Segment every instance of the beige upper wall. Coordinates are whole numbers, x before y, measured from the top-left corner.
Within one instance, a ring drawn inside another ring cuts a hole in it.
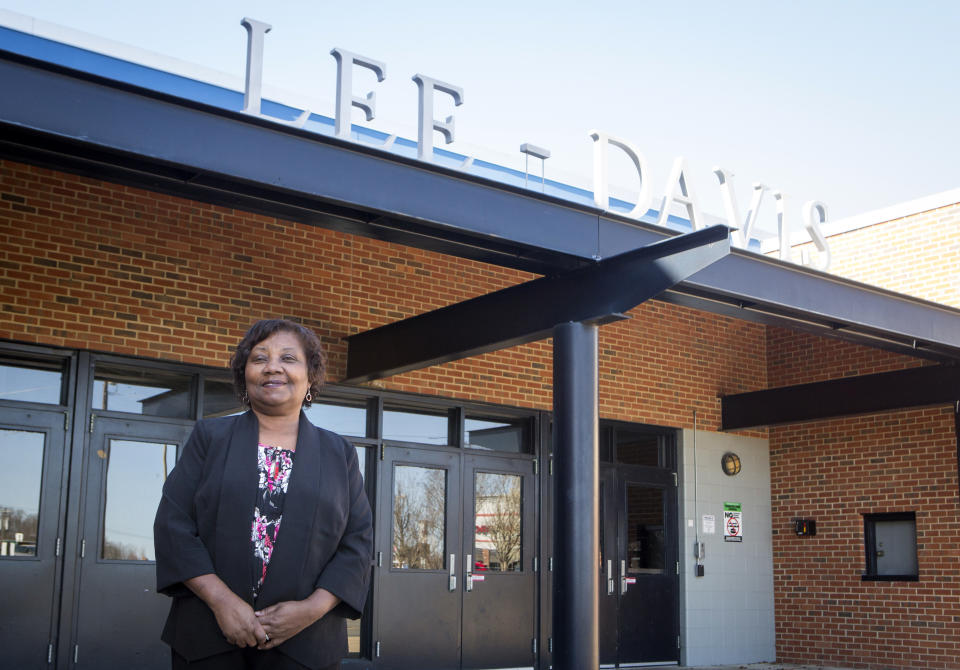
[[[951,306],[960,308],[960,188],[951,191],[830,224],[826,228],[832,258],[829,273]],[[810,242],[793,247],[796,258],[805,250],[815,257],[817,253]]]

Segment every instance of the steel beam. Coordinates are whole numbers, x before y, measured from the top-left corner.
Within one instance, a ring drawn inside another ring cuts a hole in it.
[[[513,248],[517,267],[529,251],[533,258],[549,256],[562,265],[572,259],[587,261],[597,252],[597,210],[562,203],[534,192],[489,181],[470,174],[282,124],[270,120],[124,84],[0,51],[0,76],[5,92],[0,98],[0,154],[21,155],[34,146],[48,157],[87,161],[90,171],[102,170],[147,186],[156,181],[171,189],[179,183],[190,195],[206,191],[213,197],[257,195],[264,206],[293,204],[322,212],[331,207],[349,219],[389,221],[390,227],[428,231],[427,240],[450,238],[464,248]]]
[[[208,202],[543,274],[569,270],[665,239],[674,233],[588,206],[489,181],[459,170],[449,169],[252,116],[0,51],[0,75],[5,94],[0,97],[0,156]],[[736,249],[723,260],[663,294],[660,298],[738,318],[807,329],[825,335],[939,360],[960,360],[960,311],[854,282]]]
[[[553,328],[553,411],[553,453],[555,469],[553,611],[553,667],[559,670],[597,670],[599,665],[598,521],[599,507],[598,460],[598,328],[597,324],[563,323]]]
[[[944,404],[952,404],[960,400],[960,367],[949,365],[937,365],[819,382],[730,395],[721,398],[721,430],[733,430],[785,423],[825,419],[850,415]]]
[[[348,337],[347,382],[367,381],[549,337],[555,324],[569,322],[598,322],[615,318],[729,253],[728,230],[723,226],[715,226],[672,238],[601,261],[587,267],[531,281]]]

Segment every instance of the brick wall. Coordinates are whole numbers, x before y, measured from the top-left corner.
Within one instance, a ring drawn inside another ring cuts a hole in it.
[[[952,407],[939,407],[771,428],[771,478],[773,482],[774,577],[778,660],[846,667],[885,668],[959,668],[960,660],[960,569],[957,564],[958,514],[957,448]],[[860,581],[865,567],[862,514],[869,513],[915,511],[920,579],[916,582]],[[800,538],[792,533],[791,521],[796,518],[815,518],[818,535]]]
[[[526,273],[11,162],[0,162],[0,336],[18,341],[118,353],[217,366],[225,366],[231,348],[254,319],[290,315],[317,331],[329,351],[331,380],[343,378],[346,360],[344,336],[533,278]],[[631,320],[602,327],[600,341],[601,413],[604,417],[689,428],[695,408],[702,430],[719,425],[718,395],[765,387],[764,327],[652,301],[631,312]],[[552,346],[547,340],[400,375],[377,383],[386,388],[548,410],[552,403]]]
[[[958,445],[952,407],[945,406],[770,428],[777,646],[778,660],[873,668],[960,668],[960,571],[956,560],[960,529],[960,504],[958,500]],[[829,238],[833,260],[831,273],[960,308],[960,203],[861,228]],[[768,383],[776,386],[901,369],[922,364],[921,360],[779,329],[768,330]],[[865,567],[863,513],[916,511],[919,582],[864,582],[859,578]],[[799,538],[791,533],[791,520],[802,517],[818,519],[817,537]]]
[[[956,561],[960,527],[958,496],[957,444],[952,406],[876,414],[770,428],[770,443],[777,654],[778,661],[862,668],[960,668],[960,569]],[[920,364],[917,359],[772,327],[768,332],[768,373],[771,387],[901,369]],[[865,568],[863,513],[916,511],[920,580],[916,582],[864,582],[860,577]],[[817,536],[798,538],[791,529],[795,518],[816,518]]]

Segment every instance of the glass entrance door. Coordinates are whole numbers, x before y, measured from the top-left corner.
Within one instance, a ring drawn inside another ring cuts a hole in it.
[[[462,561],[460,550],[460,457],[458,453],[386,447],[381,472],[381,490],[379,510],[377,559],[379,577],[377,594],[378,636],[374,652],[379,659],[378,667],[392,669],[446,670],[459,667]]]
[[[616,474],[613,466],[601,466],[599,477],[599,522],[598,529],[600,540],[599,593],[599,659],[601,666],[613,667],[617,660],[618,632],[618,611],[620,591],[619,572],[619,552],[617,547],[618,529],[618,498]]]
[[[665,435],[615,428],[609,434],[615,465],[604,465],[600,472],[600,515],[599,524],[601,565],[599,575],[600,663],[606,667],[646,664],[674,664],[679,660],[679,603],[677,494],[673,465],[675,461],[673,440]]]
[[[531,459],[466,455],[464,459],[464,569],[461,667],[465,669],[532,667],[534,662],[536,576],[534,568],[535,546],[535,486]]]
[[[169,598],[157,594],[152,527],[163,483],[176,462],[177,456],[192,427],[192,423],[166,422],[133,419],[127,420],[97,416],[85,451],[84,488],[80,529],[79,576],[75,605],[74,660],[77,668],[122,667],[132,670],[165,670],[170,664],[169,648],[158,639],[169,607]]]
[[[622,503],[620,525],[620,564],[619,639],[618,662],[673,663],[678,659],[677,625],[678,611],[675,524],[675,504],[671,505],[672,484],[652,483],[647,479],[625,475],[619,491]]]
[[[516,668],[533,668],[534,660],[536,577],[534,566],[536,497],[532,463],[530,457],[499,457],[403,447],[385,447],[382,465],[378,526],[377,635],[375,650],[378,668],[430,670]]]
[[[3,595],[4,612],[0,619],[0,647],[5,668],[46,669],[53,655],[58,605],[57,591],[59,580],[57,566],[62,548],[60,528],[65,450],[65,413],[56,411],[0,409],[0,591]]]

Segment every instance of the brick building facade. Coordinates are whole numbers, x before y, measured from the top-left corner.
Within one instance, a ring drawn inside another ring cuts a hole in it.
[[[345,377],[346,336],[528,280],[531,274],[94,180],[6,161],[0,164],[3,247],[2,331],[10,340],[223,367],[231,350],[253,320],[289,314],[315,330],[328,349],[330,382]],[[719,425],[717,396],[765,387],[764,327],[668,304],[650,303],[637,308],[629,320],[604,328],[600,342],[600,405],[606,418],[688,428],[691,409],[699,409],[704,426]],[[375,384],[382,388],[547,410],[552,406],[552,350],[548,340],[400,375]],[[691,342],[706,354],[696,359],[683,350]]]
[[[491,470],[516,473],[534,461],[533,562],[524,564],[535,590],[533,645],[523,640],[530,667],[547,668],[551,664],[550,589],[551,542],[552,456],[549,435],[554,383],[553,342],[545,339],[358,384],[349,383],[347,337],[537,278],[532,271],[379,238],[382,231],[346,232],[346,223],[326,226],[265,213],[252,206],[213,204],[221,194],[189,198],[190,178],[172,187],[159,167],[156,185],[125,172],[127,155],[116,160],[117,174],[47,155],[44,141],[24,152],[25,134],[3,143],[0,172],[0,366],[33,368],[61,358],[77,396],[52,408],[0,395],[0,422],[16,433],[16,412],[64,414],[63,492],[51,521],[57,547],[33,549],[50,559],[54,606],[48,644],[35,667],[80,667],[78,649],[108,635],[84,632],[84,620],[96,619],[82,593],[84,580],[111,562],[83,554],[86,540],[70,525],[100,523],[88,469],[97,462],[94,420],[137,422],[90,399],[101,361],[107,368],[193,375],[194,400],[222,373],[234,344],[256,318],[289,317],[315,330],[328,350],[330,392],[343,406],[372,416],[352,438],[367,457],[368,484],[378,515],[378,546],[390,555],[389,473],[390,449],[409,458],[471,460],[462,442],[464,417],[508,417],[529,429],[534,447],[506,456]],[[672,527],[636,523],[667,538],[666,562],[647,564],[634,574],[670,575],[676,649],[656,660],[697,664],[775,660],[866,668],[960,669],[960,570],[953,559],[960,534],[957,415],[953,403],[782,423],[758,421],[724,432],[724,401],[751,392],[930,367],[946,359],[870,334],[839,340],[856,325],[806,322],[787,297],[761,316],[743,295],[690,293],[645,302],[599,330],[598,398],[601,476],[625,497],[641,474],[651,477]],[[920,313],[935,315],[938,303],[960,307],[955,268],[960,206],[950,205],[831,236],[835,275],[915,296]],[[865,525],[872,515],[908,515],[915,521],[917,574],[911,579],[868,579],[871,544]],[[349,668],[393,668],[389,640],[409,603],[379,599],[389,586],[378,564],[371,603]],[[389,404],[448,421],[450,440],[418,445],[391,443],[375,425]],[[734,500],[749,500],[743,518],[758,525],[738,543],[726,542],[721,531],[707,535],[706,575],[698,577],[687,537]],[[614,565],[601,563],[601,595],[619,597],[605,626],[621,621],[613,646],[671,616],[632,604],[633,628],[624,627],[625,572],[616,595]],[[719,455],[726,451],[738,451],[745,471],[736,478],[719,473]],[[640,443],[660,454],[656,466],[625,457]],[[638,517],[621,518],[608,509],[608,524],[627,537]],[[793,532],[795,519],[816,519],[817,535],[802,537]],[[203,399],[197,414],[155,424],[186,431],[203,410]],[[797,272],[790,278],[832,286],[830,278]],[[19,129],[0,104],[0,119],[11,136]],[[616,221],[617,231],[633,233],[634,222]],[[950,324],[960,324],[960,313],[944,308]],[[295,206],[324,209],[306,196]],[[604,657],[623,665],[644,658]],[[604,216],[591,209],[584,214],[599,224]],[[12,628],[0,617],[0,640]],[[873,289],[853,286],[863,297]],[[176,431],[162,438],[176,444]]]
[[[958,531],[958,443],[953,406],[939,406],[772,427],[770,433],[778,660],[873,668],[955,668],[960,666],[960,573],[952,546]],[[957,305],[957,228],[960,223],[960,202],[885,219],[890,213],[857,217],[866,223],[830,237],[832,273],[944,304]],[[768,383],[773,387],[901,369],[921,364],[917,359],[772,329],[768,333]],[[863,515],[915,511],[920,580],[916,582],[862,581],[865,558]],[[810,538],[794,537],[790,524],[794,518],[817,518],[818,536]]]

